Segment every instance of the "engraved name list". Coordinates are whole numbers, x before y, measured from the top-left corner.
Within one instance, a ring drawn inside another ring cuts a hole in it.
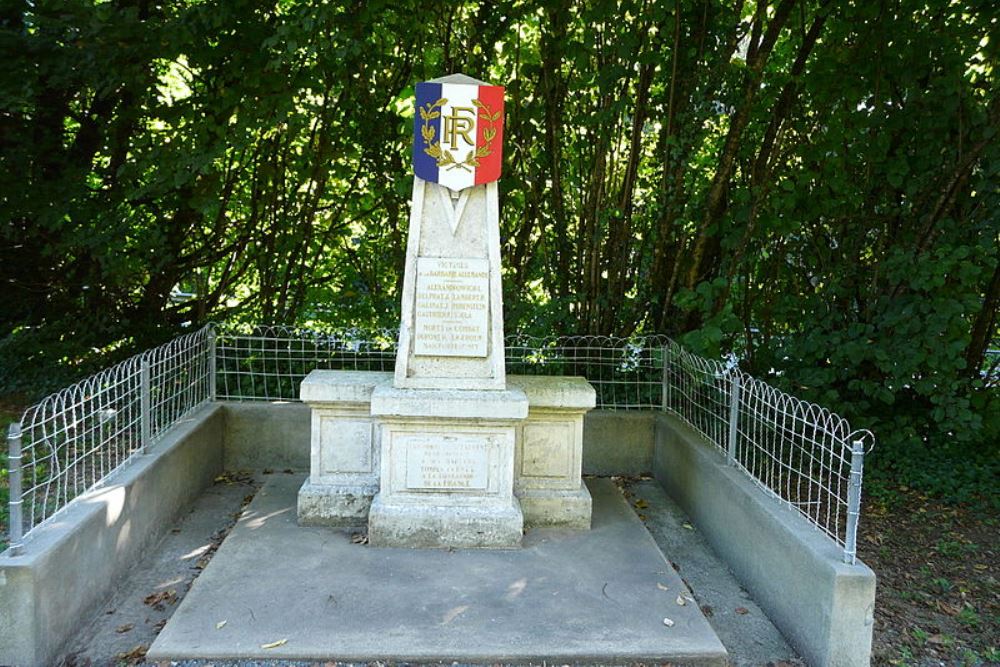
[[[426,356],[448,356],[487,357],[489,298],[489,263],[487,259],[467,258],[441,258],[419,257],[417,263],[414,346],[414,354]]]

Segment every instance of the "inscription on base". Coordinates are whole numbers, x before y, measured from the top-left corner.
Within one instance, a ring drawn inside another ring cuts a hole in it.
[[[489,437],[472,435],[400,434],[395,438],[406,453],[406,488],[413,490],[484,490],[488,489],[489,450]]]
[[[489,263],[487,259],[465,258],[436,258],[422,257],[417,259],[414,338],[414,354],[426,356],[450,356],[487,357],[489,297]]]

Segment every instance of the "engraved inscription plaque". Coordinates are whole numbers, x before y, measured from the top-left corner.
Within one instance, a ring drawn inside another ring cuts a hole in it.
[[[487,357],[489,298],[489,263],[488,259],[464,258],[442,258],[420,257],[417,262],[414,339],[414,354],[428,356]]]
[[[489,437],[469,434],[454,435],[432,434],[398,434],[396,440],[406,453],[406,488],[412,490],[487,490],[489,482]]]

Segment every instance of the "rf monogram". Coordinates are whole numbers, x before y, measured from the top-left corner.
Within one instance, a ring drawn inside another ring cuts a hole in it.
[[[443,125],[442,138],[444,143],[449,144],[452,150],[456,150],[458,146],[458,138],[460,135],[467,145],[474,146],[476,142],[470,137],[470,133],[474,126],[476,111],[473,107],[452,107],[452,114],[443,117]]]

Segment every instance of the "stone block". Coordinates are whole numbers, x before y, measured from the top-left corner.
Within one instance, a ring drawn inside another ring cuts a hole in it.
[[[308,478],[298,492],[297,512],[299,525],[308,526],[362,526],[366,524],[372,500],[378,490],[377,485],[362,485],[352,486],[348,485],[316,484]]]
[[[371,412],[379,421],[381,452],[380,490],[369,513],[369,541],[378,546],[442,547],[515,547],[520,544],[524,521],[513,491],[513,467],[516,427],[527,413],[527,397],[519,390],[498,391],[398,389],[380,386],[373,394]]]
[[[523,516],[517,499],[512,497],[502,502],[482,506],[449,504],[441,506],[424,503],[400,502],[398,497],[384,500],[380,494],[373,502],[369,516],[369,541],[372,546],[423,548],[520,548],[523,532]]]
[[[591,498],[581,479],[584,414],[596,404],[596,392],[583,377],[511,376],[508,383],[524,391],[530,406],[527,420],[518,426],[515,455],[515,494],[520,498],[526,526],[561,526],[569,528],[589,529],[591,520]]]
[[[378,386],[391,383],[391,373],[316,370],[310,373],[301,384],[300,395],[311,407],[310,476],[300,491],[298,506],[299,521],[304,525],[360,525],[364,523],[372,500],[379,488],[379,431],[369,409],[372,393]]]
[[[517,495],[523,513],[525,527],[531,528],[540,527],[557,527],[575,530],[587,530],[591,529],[592,499],[587,487],[581,482],[579,488],[571,490],[551,489],[521,489]]]

